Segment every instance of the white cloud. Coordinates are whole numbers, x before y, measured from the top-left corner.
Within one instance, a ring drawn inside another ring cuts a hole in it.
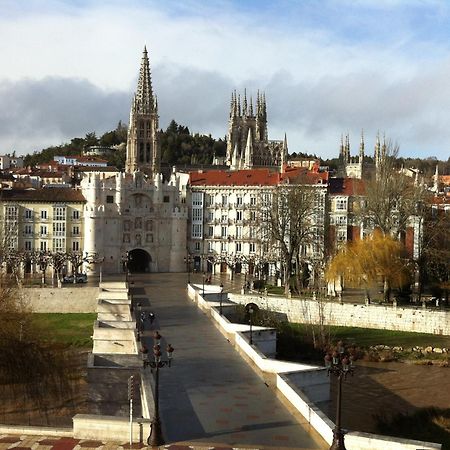
[[[397,140],[405,151],[449,157],[450,133],[445,125],[450,119],[448,109],[450,94],[447,79],[450,56],[446,43],[437,46],[434,40],[415,41],[414,31],[408,26],[392,29],[392,40],[384,34],[380,40],[373,39],[374,30],[367,29],[370,39],[364,40],[344,35],[350,23],[355,25],[358,2],[350,2],[351,10],[347,17],[342,14],[342,28],[329,28],[326,22],[301,19],[301,26],[294,27],[287,16],[275,15],[274,9],[242,11],[226,2],[200,3],[196,1],[185,2],[175,8],[172,2],[83,2],[78,6],[56,1],[45,3],[34,0],[26,13],[13,2],[13,7],[0,20],[0,52],[7,63],[0,71],[0,103],[14,105],[12,111],[0,113],[7,118],[8,127],[0,127],[0,144],[5,152],[10,147],[28,149],[59,142],[95,129],[100,132],[126,118],[137,77],[142,47],[145,42],[149,49],[155,90],[160,100],[161,126],[165,127],[172,118],[196,131],[222,136],[226,133],[229,96],[232,88],[265,89],[267,93],[270,136],[280,139],[287,131],[291,150],[310,151],[325,156],[336,156],[340,133],[349,130],[355,135],[355,145],[362,127],[373,137],[379,128]],[[324,14],[338,15],[343,7],[332,0],[324,2]],[[398,0],[385,0],[379,10],[405,6]],[[378,19],[364,12],[361,20],[367,28]],[[293,10],[292,17],[299,18],[302,11]],[[73,95],[67,100],[64,85]],[[389,17],[389,25],[401,19]],[[50,99],[43,92],[53,92]],[[424,2],[415,2],[422,8]]]

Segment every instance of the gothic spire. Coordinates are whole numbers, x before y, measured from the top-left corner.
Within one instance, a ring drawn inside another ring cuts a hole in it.
[[[138,84],[135,99],[137,112],[146,114],[152,112],[154,107],[154,103],[151,79],[150,66],[149,64],[148,53],[145,45],[142,57],[139,76]]]
[[[244,89],[244,93],[243,106],[243,116],[247,116],[247,105],[248,107],[247,102],[246,89]]]
[[[238,94],[237,109],[238,116],[241,116],[241,105],[240,94]]]
[[[365,147],[364,140],[364,134],[363,130],[361,130],[361,134],[360,147],[359,151],[360,161],[361,163],[364,156],[364,145]]]
[[[249,115],[251,116],[255,115],[253,113],[253,104],[252,95],[250,98],[249,111]]]
[[[244,154],[245,160],[245,167],[248,168],[252,166],[253,154],[253,145],[252,132],[251,128],[249,128],[245,150],[245,156]]]

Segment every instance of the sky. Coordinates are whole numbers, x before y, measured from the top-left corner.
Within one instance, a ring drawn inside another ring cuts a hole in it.
[[[401,156],[450,158],[450,2],[443,0],[159,0],[0,0],[0,153],[24,154],[63,143],[92,131],[98,135],[115,128],[119,120],[127,124],[133,92],[136,88],[143,46],[148,48],[154,89],[158,97],[161,128],[166,128],[172,119],[196,132],[223,138],[227,132],[231,90],[256,96],[257,89],[266,93],[269,139],[283,139],[286,132],[290,152],[305,152],[326,158],[338,157],[341,133],[349,133],[352,153],[357,154],[362,130],[367,154],[372,155],[377,133],[398,144]]]

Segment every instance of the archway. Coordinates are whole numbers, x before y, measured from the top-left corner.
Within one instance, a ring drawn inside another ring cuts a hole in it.
[[[128,255],[128,268],[130,273],[141,273],[150,272],[150,262],[152,261],[151,257],[149,253],[142,249],[135,249],[130,251]]]

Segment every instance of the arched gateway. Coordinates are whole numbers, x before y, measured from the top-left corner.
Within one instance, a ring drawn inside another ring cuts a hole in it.
[[[152,261],[151,256],[148,252],[142,249],[135,249],[128,252],[128,265],[130,273],[141,273],[150,272],[150,262]]]

